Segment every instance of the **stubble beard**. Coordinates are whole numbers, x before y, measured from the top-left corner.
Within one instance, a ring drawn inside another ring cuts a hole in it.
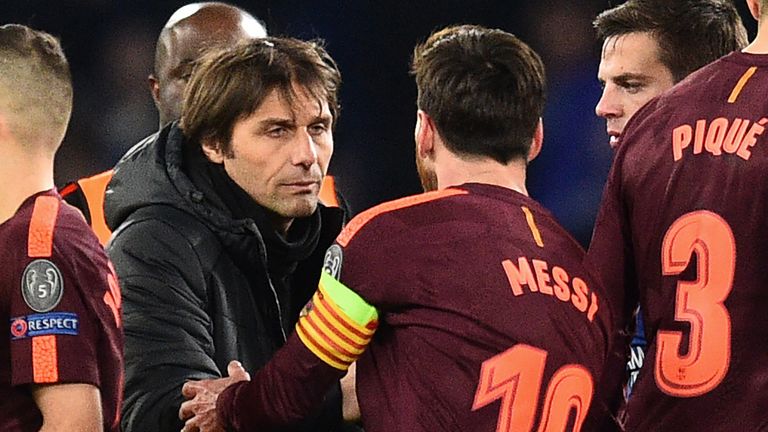
[[[422,187],[425,192],[429,192],[437,190],[438,186],[437,176],[434,170],[427,167],[425,162],[417,155],[416,160],[416,164],[418,173]]]

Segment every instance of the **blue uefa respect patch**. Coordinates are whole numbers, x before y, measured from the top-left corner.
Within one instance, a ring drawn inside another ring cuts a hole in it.
[[[51,312],[53,313],[34,314],[10,319],[10,332],[12,341],[29,337],[49,335],[79,335],[79,319],[77,314],[66,312]]]

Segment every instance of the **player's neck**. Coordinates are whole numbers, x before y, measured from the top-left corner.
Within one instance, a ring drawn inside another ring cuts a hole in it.
[[[494,185],[511,189],[528,196],[525,184],[526,178],[526,166],[523,160],[514,160],[505,166],[491,159],[473,159],[469,160],[456,157],[451,157],[434,166],[438,181],[438,188],[442,189],[467,183],[478,183]]]
[[[756,37],[753,42],[749,44],[746,48],[742,51],[746,53],[757,54],[768,54],[768,18],[763,18],[758,28],[758,32]]]
[[[4,185],[0,190],[0,223],[5,222],[13,216],[24,201],[29,197],[39,192],[54,188],[53,173],[53,157],[32,156],[20,151],[13,151],[6,148],[0,156],[0,184]]]

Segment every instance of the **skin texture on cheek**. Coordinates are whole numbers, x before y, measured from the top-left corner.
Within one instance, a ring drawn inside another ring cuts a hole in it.
[[[229,176],[258,203],[272,213],[279,229],[288,227],[293,219],[310,216],[317,208],[320,187],[333,151],[333,141],[331,130],[332,118],[327,103],[320,104],[299,89],[295,89],[294,104],[290,104],[274,89],[252,115],[236,122],[233,129],[230,154],[225,156],[221,147],[205,149],[206,153],[214,163],[222,163]]]
[[[610,37],[605,41],[599,67],[598,78],[604,86],[603,93],[595,109],[597,115],[606,119],[606,132],[614,137],[622,132],[628,120],[646,103],[675,84],[670,70],[659,59],[658,45],[654,37],[647,33],[631,33],[624,35]]]

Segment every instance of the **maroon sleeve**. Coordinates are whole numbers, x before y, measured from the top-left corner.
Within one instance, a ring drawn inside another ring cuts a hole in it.
[[[613,430],[617,425],[617,418],[624,401],[622,389],[625,381],[625,369],[629,353],[629,344],[633,334],[632,328],[633,324],[632,316],[638,302],[637,283],[628,208],[623,196],[622,165],[627,144],[624,138],[613,163],[603,195],[592,238],[586,258],[586,267],[603,285],[609,303],[616,307],[614,332],[611,336],[609,352],[600,379],[591,413],[592,419],[601,418],[600,430]],[[631,135],[638,117],[636,114],[625,129],[625,137]],[[646,111],[652,103],[643,107]]]
[[[97,346],[101,333],[102,323],[87,305],[84,296],[91,292],[102,292],[108,291],[106,277],[109,271],[105,266],[100,274],[93,264],[87,267],[75,268],[69,255],[79,253],[68,249],[68,241],[57,241],[50,257],[42,258],[26,258],[14,284],[21,288],[12,291],[10,314],[11,318],[11,361],[13,365],[12,385],[56,383],[87,383],[100,387],[99,356]]]
[[[251,380],[234,384],[221,393],[217,402],[217,410],[227,428],[237,431],[267,431],[278,430],[292,424],[297,424],[319,406],[330,387],[346,373],[329,366],[308,350],[294,332],[285,345],[277,353],[266,366],[257,372]]]

